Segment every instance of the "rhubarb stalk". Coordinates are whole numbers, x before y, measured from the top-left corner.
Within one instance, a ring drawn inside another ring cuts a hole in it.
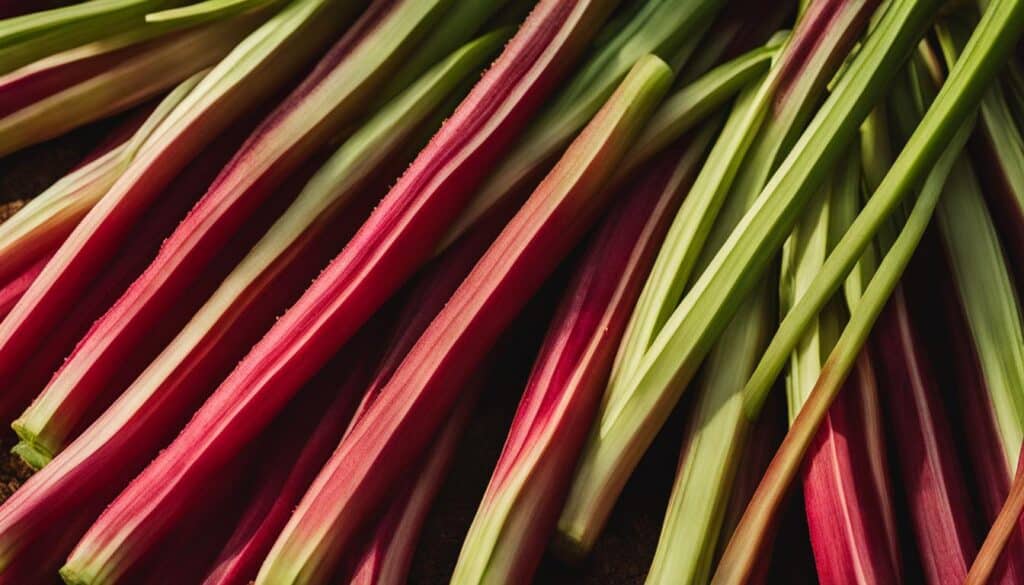
[[[436,242],[477,183],[580,51],[611,7],[605,2],[569,2],[549,0],[539,4],[496,62],[377,208],[363,227],[295,305],[275,325],[198,412],[183,434],[136,479],[78,546],[64,570],[70,579],[91,580],[122,572],[121,558],[149,545],[139,534],[104,534],[110,529],[131,528],[114,518],[141,504],[160,512],[142,532],[155,536],[200,495],[207,466],[232,457],[260,430],[306,380],[360,327],[374,310],[430,255],[430,242]],[[182,474],[189,482],[166,482],[165,473]],[[145,502],[130,495],[135,490],[146,492]]]
[[[878,4],[871,1],[820,0],[812,6],[782,50],[766,79],[754,90],[733,136],[723,132],[706,165],[675,219],[636,308],[615,365],[598,422],[590,438],[558,527],[566,554],[581,555],[590,550],[636,461],[687,385],[716,337],[729,323],[727,311],[708,324],[711,314],[691,314],[693,294],[705,295],[708,276],[716,271],[718,259],[734,245],[733,225],[748,226],[742,219],[744,213],[762,212],[762,206],[753,203],[764,189],[777,187],[769,178],[777,167],[788,170],[782,158],[789,152],[788,162],[799,149],[794,146],[830,78],[834,75]],[[700,279],[690,280],[724,200],[740,199],[735,216],[715,238],[720,250],[709,249]],[[715,328],[687,338],[688,353],[666,352],[666,342],[682,340],[677,329],[684,314]],[[754,274],[743,273],[744,288],[726,305],[730,311],[736,310],[746,292],[755,285]],[[655,366],[656,353],[669,362]],[[722,295],[715,295],[713,303],[725,301]],[[681,364],[678,355],[690,356]]]
[[[212,360],[238,360],[258,338],[229,334],[238,324],[254,319],[254,312],[280,313],[301,294],[302,289],[343,246],[361,220],[365,217],[381,192],[370,184],[376,172],[390,168],[411,136],[463,80],[479,70],[506,37],[499,31],[472,42],[435,67],[372,118],[346,142],[310,180],[296,200],[238,266],[228,276],[213,295],[127,391],[138,409],[157,396],[163,402],[176,395],[195,395],[215,381],[189,375],[193,371],[211,368]],[[91,395],[102,388],[74,356],[31,407],[19,419],[16,427],[23,442],[39,451],[39,457],[48,458],[65,446],[69,431],[76,426]],[[118,347],[111,344],[109,327],[94,328],[108,354]],[[276,297],[280,300],[268,306],[265,297]]]
[[[572,469],[596,411],[619,339],[669,222],[703,158],[714,124],[683,148],[666,153],[608,216],[589,244],[555,316],[526,387],[501,456],[463,545],[452,579],[452,583],[505,582],[529,582],[552,533],[571,478]]]
[[[255,110],[257,105],[276,91],[310,60],[342,25],[350,8],[338,8],[327,0],[300,0],[291,4],[247,37],[202,80],[153,132],[153,142],[147,146],[96,206],[86,215],[13,310],[0,325],[0,376],[9,377],[45,341],[47,334],[83,293],[89,283],[115,255],[132,225],[175,176],[206,146],[235,120]]]
[[[383,491],[396,480],[406,462],[416,458],[422,439],[432,435],[458,398],[461,385],[508,322],[581,235],[609,193],[601,191],[613,167],[668,86],[671,75],[667,65],[652,56],[641,60],[609,101],[497,239],[407,355],[376,402],[340,446],[299,507],[262,569],[258,583],[316,580],[329,565],[335,551],[345,550],[369,515],[380,505]]]

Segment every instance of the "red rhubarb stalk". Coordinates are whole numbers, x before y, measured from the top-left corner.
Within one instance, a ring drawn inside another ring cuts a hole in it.
[[[204,581],[203,585],[246,585],[254,579],[264,558],[302,496],[338,443],[349,423],[368,378],[367,369],[373,359],[373,352],[360,349],[374,344],[366,343],[343,353],[313,379],[270,427],[259,444],[271,446],[258,476],[258,487]]]
[[[257,583],[321,582],[337,553],[348,549],[361,528],[381,504],[388,485],[394,485],[405,466],[419,455],[424,441],[432,437],[459,397],[461,386],[499,334],[581,236],[609,196],[605,182],[671,81],[671,70],[658,58],[646,57],[640,60],[629,76],[499,236],[410,351],[377,400],[340,446],[311,488],[262,567]]]
[[[345,248],[294,307],[283,316],[206,403],[183,433],[132,485],[79,545],[64,571],[68,579],[91,580],[119,574],[133,549],[141,551],[201,495],[203,478],[213,478],[208,472],[234,456],[263,428],[303,383],[335,353],[382,303],[430,255],[432,244],[437,241],[472,191],[583,48],[610,8],[608,0],[569,2],[549,0],[540,4],[500,57]],[[138,504],[160,513],[150,516],[141,534],[105,534],[142,525],[107,521],[125,513],[135,516]],[[165,481],[165,473],[179,473],[189,481]],[[134,545],[128,548],[112,544],[124,537]],[[147,494],[141,501],[132,492]]]
[[[469,391],[474,395],[463,400],[425,454],[423,463],[403,481],[404,485],[393,498],[386,511],[375,527],[369,541],[349,581],[350,585],[401,585],[407,582],[409,569],[423,525],[432,504],[445,479],[461,437],[476,403],[475,396],[479,392],[478,384],[470,382],[473,387]]]
[[[0,319],[6,316],[35,280],[52,256],[52,254],[44,254],[40,258],[16,275],[8,279],[0,288]]]
[[[879,380],[893,429],[890,435],[895,441],[901,481],[908,500],[912,524],[925,577],[928,583],[935,585],[963,583],[977,548],[971,526],[971,505],[961,465],[956,457],[955,440],[950,431],[952,427],[927,356],[921,349],[919,335],[910,318],[907,301],[901,288],[895,291],[874,332],[874,345],[879,349],[874,354],[881,369]]]
[[[45,341],[51,330],[77,301],[91,282],[121,249],[131,228],[154,200],[192,159],[234,121],[255,110],[258,104],[274,93],[303,67],[342,26],[349,9],[336,6],[327,0],[299,0],[289,5],[244,40],[214,68],[153,133],[152,141],[100,201],[77,226],[20,302],[0,325],[0,377],[9,378]],[[0,552],[0,567],[5,564],[4,554]]]
[[[451,582],[475,583],[490,579],[499,582],[526,582],[530,581],[557,521],[579,451],[588,432],[611,367],[616,348],[664,234],[703,157],[711,133],[706,132],[686,148],[666,153],[605,219],[567,289],[533,369],[503,451],[464,544]]]
[[[493,33],[473,42],[448,58],[388,105],[356,132],[308,182],[301,194],[247,256],[224,280],[218,289],[129,389],[138,408],[154,397],[166,402],[171,396],[194,395],[221,380],[196,378],[191,372],[219,370],[215,362],[235,364],[265,331],[252,326],[266,314],[278,315],[300,296],[304,288],[343,246],[384,191],[372,184],[378,171],[390,179],[388,171],[409,140],[461,81],[479,69],[505,38],[502,33]],[[136,337],[123,331],[125,314],[115,309],[93,330],[98,339],[88,339],[82,346],[105,354],[74,356],[20,420],[17,429],[23,441],[37,447],[43,459],[57,452],[66,444],[69,430],[77,424],[92,396],[106,386],[96,361],[117,354],[123,343],[114,343],[115,335]],[[118,302],[118,309],[139,299],[130,293]],[[247,335],[232,334],[240,326],[246,327]],[[108,367],[118,367],[107,358]]]

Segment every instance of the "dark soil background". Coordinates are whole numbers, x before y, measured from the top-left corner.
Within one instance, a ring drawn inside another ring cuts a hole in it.
[[[464,537],[496,461],[566,271],[564,266],[519,318],[495,349],[485,380],[483,396],[460,447],[457,458],[424,529],[419,549],[413,562],[409,583],[424,585],[447,583]],[[545,559],[536,577],[537,584],[642,584],[654,552],[675,471],[685,419],[683,411],[674,414],[630,480],[592,556],[578,566],[568,566],[552,558]],[[53,141],[33,147],[0,160],[0,221],[20,202],[40,192],[74,166],[105,133],[112,123],[106,122],[86,127]],[[815,583],[806,527],[802,522],[802,501],[792,497],[775,544],[768,583]],[[0,432],[0,500],[6,499],[31,472],[17,458],[7,452],[14,441],[12,432]]]

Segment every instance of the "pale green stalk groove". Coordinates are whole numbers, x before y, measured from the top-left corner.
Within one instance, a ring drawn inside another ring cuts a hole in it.
[[[173,23],[177,25],[192,25],[233,16],[244,12],[278,4],[282,4],[285,0],[205,0],[205,1],[146,14],[145,18],[146,22],[157,23]]]
[[[814,199],[799,220],[783,247],[779,289],[780,311],[785,315],[810,285],[829,253],[829,233],[832,212],[831,203],[833,189],[831,185],[826,191]],[[789,357],[789,366],[786,378],[787,403],[790,425],[792,423],[811,390],[820,372],[823,359],[832,348],[838,336],[839,325],[834,307],[827,307],[809,323],[806,330]]]
[[[207,338],[244,291],[269,269],[286,258],[288,249],[318,218],[327,213],[337,213],[357,194],[367,178],[380,168],[382,163],[402,149],[409,136],[430,116],[461,82],[482,68],[487,58],[492,57],[508,37],[510,30],[501,30],[484,36],[468,44],[426,73],[404,92],[387,104],[343,144],[309,181],[296,199],[224,281],[177,336],[123,395],[134,404],[147,400],[190,354],[194,346],[189,340]],[[15,428],[23,443],[46,453],[57,453],[65,443],[68,430],[53,416],[63,399],[63,395],[44,392],[18,420]]]
[[[672,409],[702,360],[743,299],[759,279],[806,203],[856,134],[859,125],[882,94],[933,17],[938,3],[931,0],[894,0],[887,9],[830,96],[737,229],[670,318],[645,357],[643,367],[630,385],[636,388],[629,403],[618,413],[606,413],[584,452],[569,505],[563,513],[562,529],[571,540],[578,536],[568,520],[588,509],[610,507],[610,501]],[[939,154],[941,147],[964,119],[981,89],[973,79],[986,80],[995,66],[992,56],[1003,54],[1016,30],[1002,21],[995,48],[985,45],[982,56],[966,60],[973,65],[953,78],[956,94],[944,96],[923,126],[924,134],[913,141],[909,154],[898,161],[899,173],[890,173],[892,186],[899,191],[916,183]],[[791,346],[781,355],[783,364]]]
[[[636,61],[647,53],[670,59],[686,42],[689,36],[701,30],[707,20],[724,4],[724,0],[695,0],[681,4],[674,0],[646,0],[643,5],[617,35],[600,48],[558,94],[532,121],[522,136],[484,183],[451,228],[439,246],[438,251],[444,250],[502,200],[541,177],[558,155],[578,133],[606,101]]]
[[[1020,0],[996,0],[991,5],[949,78],[929,110],[887,175],[849,231],[826,262],[815,283],[783,322],[744,391],[748,415],[756,418],[767,393],[805,327],[841,283],[886,219],[912,188],[916,179],[921,176],[958,123],[962,123],[976,106],[998,66],[997,56],[1007,53],[1007,47],[1019,34],[1024,16]]]
[[[606,392],[603,397],[602,409],[617,409],[619,404],[630,397],[625,382],[635,373],[644,354],[682,295],[698,258],[727,195],[745,154],[766,114],[772,93],[765,91],[766,81],[751,87],[739,97],[724,127],[671,224],[632,314],[614,361]]]

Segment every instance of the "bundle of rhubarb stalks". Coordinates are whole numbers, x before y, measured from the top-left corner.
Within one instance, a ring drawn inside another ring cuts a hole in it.
[[[445,579],[457,584],[528,584],[544,557],[584,567],[628,481],[662,429],[677,424],[678,462],[656,549],[629,583],[728,585],[782,580],[768,572],[795,549],[809,547],[814,562],[789,567],[787,582],[894,584],[1024,583],[1024,472],[1020,466],[1024,425],[1024,0],[90,0],[82,2],[0,0],[0,167],[7,171],[73,134],[92,148],[46,188],[0,213],[0,423],[14,430],[2,443],[34,472],[0,505],[0,584],[397,584],[406,582],[420,542],[439,538],[424,528],[482,403],[494,392],[515,393],[497,456],[468,526],[444,527],[462,546]],[[519,384],[496,380],[506,351],[531,357]],[[505,332],[529,319],[546,332],[536,345],[511,347]]]

